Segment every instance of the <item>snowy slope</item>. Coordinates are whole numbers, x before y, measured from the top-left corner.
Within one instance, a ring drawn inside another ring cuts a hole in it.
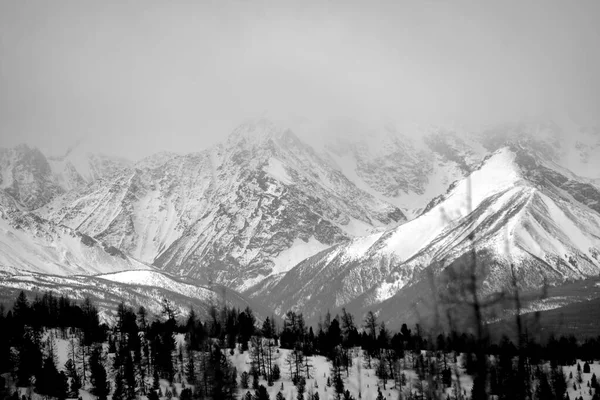
[[[509,281],[507,265],[512,262],[516,265],[520,284],[525,288],[538,287],[545,279],[552,283],[559,283],[567,279],[578,279],[600,272],[600,214],[589,206],[594,205],[593,198],[600,199],[600,192],[594,192],[586,185],[587,192],[569,194],[552,184],[547,174],[540,178],[541,165],[520,148],[503,148],[484,161],[469,177],[453,185],[446,194],[433,201],[419,217],[400,226],[334,247],[302,262],[260,295],[270,300],[268,304],[280,312],[296,307],[308,315],[317,309],[342,307],[351,303],[355,307],[372,307],[396,296],[403,288],[424,280],[431,269],[438,274],[470,251],[471,243],[467,238],[473,234],[476,250],[486,267],[482,289],[487,292],[504,289]],[[395,301],[389,301],[387,306],[394,308]],[[581,200],[575,200],[574,194]]]
[[[79,188],[96,180],[113,176],[122,170],[130,166],[131,162],[122,158],[112,157],[95,153],[88,143],[81,142],[68,149],[64,155],[60,156],[51,156],[47,157],[53,176],[58,185],[66,191]]]
[[[11,149],[0,149],[0,189],[12,196],[21,207],[28,210],[33,210],[43,206],[56,197],[70,190],[81,187],[95,180],[112,176],[127,166],[128,162],[122,159],[94,154],[81,146],[70,149],[63,157],[47,157],[39,150],[23,144]]]
[[[164,297],[171,301],[180,315],[187,315],[191,306],[204,318],[208,317],[209,308],[213,305],[219,306],[223,304],[241,309],[250,306],[261,321],[271,314],[259,305],[235,292],[218,286],[210,287],[194,280],[184,281],[153,270],[140,270],[90,276],[86,275],[58,276],[21,271],[9,274],[0,272],[0,300],[12,300],[21,289],[36,295],[46,291],[52,291],[57,295],[66,295],[76,300],[82,300],[88,295],[97,305],[104,321],[113,322],[118,304],[123,301],[130,307],[138,308],[143,305],[150,314],[160,315]]]
[[[335,127],[338,131],[325,146],[325,152],[330,158],[334,166],[360,188],[376,197],[400,207],[409,217],[414,218],[431,199],[443,193],[450,183],[465,176],[471,165],[479,161],[483,157],[480,147],[472,147],[457,139],[453,132],[441,132],[435,129],[425,129],[418,127],[399,127],[389,124],[380,128],[362,127],[361,131],[354,131],[352,126]]]
[[[126,270],[150,267],[126,255],[116,248],[104,245],[97,240],[66,227],[48,221],[34,214],[18,210],[12,198],[0,193],[0,213],[0,270],[6,271],[18,269],[58,275],[88,274]]]
[[[411,123],[363,123],[347,119],[337,119],[321,125],[305,120],[295,128],[316,148],[323,152],[331,160],[332,164],[361,189],[397,206],[411,219],[419,215],[425,205],[433,198],[445,192],[449,184],[466,176],[483,158],[488,152],[475,132],[462,127],[450,127],[428,126]]]
[[[523,121],[492,126],[477,130],[468,129],[459,126],[451,127],[422,126],[414,124],[393,124],[370,125],[348,120],[338,121],[320,127],[305,122],[297,128],[332,160],[333,165],[361,189],[397,206],[411,219],[419,215],[426,203],[445,192],[448,185],[467,176],[484,157],[505,146],[518,145],[526,149],[528,153],[541,156],[564,174],[573,174],[600,184],[600,128],[580,126],[564,116],[553,121]]]
[[[39,151],[24,146],[0,152],[0,205],[6,209],[0,255],[5,270],[15,267],[60,274],[127,270],[133,265],[153,265],[170,273],[220,283],[268,300],[281,311],[292,306],[309,309],[325,303],[333,307],[352,303],[366,306],[391,301],[403,288],[419,282],[430,269],[443,270],[469,251],[468,235],[475,232],[478,251],[494,265],[486,281],[486,291],[499,287],[507,278],[501,266],[511,261],[518,262],[525,286],[548,279],[554,282],[590,275],[597,268],[600,206],[599,129],[580,127],[566,119],[555,122],[528,121],[491,127],[477,132],[455,127],[429,127],[391,124],[369,125],[348,121],[323,127],[294,126],[294,132],[263,119],[242,124],[223,143],[201,152],[183,155],[162,152],[135,163],[94,154],[81,144],[60,157],[45,157]],[[470,204],[465,200],[469,181],[474,192]]]
[[[98,180],[82,189],[70,192],[56,199],[38,211],[40,215],[94,237],[143,261],[177,274],[193,276],[204,276],[237,289],[244,289],[272,274],[288,270],[299,261],[332,245],[405,220],[399,209],[362,191],[290,131],[281,129],[264,119],[239,126],[224,143],[200,153],[184,155],[161,154],[142,161],[109,180]]]
[[[54,179],[51,168],[46,158],[38,149],[29,147],[25,145],[21,145],[11,149],[4,149],[0,148],[0,190],[13,198],[20,208],[31,210],[40,207],[65,191]]]
[[[561,169],[562,174],[570,174],[598,182],[600,178],[600,160],[598,156],[600,149],[600,128],[580,126],[564,116],[553,121],[526,121],[519,123],[506,124],[490,128],[480,133],[478,140],[489,150],[494,151],[508,143],[517,144],[526,149],[530,155],[537,155],[552,163],[554,168]]]

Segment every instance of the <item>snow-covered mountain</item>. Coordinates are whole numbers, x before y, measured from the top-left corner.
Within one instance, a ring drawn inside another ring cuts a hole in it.
[[[550,167],[559,170],[562,174],[571,175],[590,180],[596,184],[600,183],[600,128],[580,126],[565,118],[554,121],[513,123],[488,128],[476,134],[478,140],[488,151],[494,151],[509,144],[518,144],[532,154],[548,162]]]
[[[581,178],[568,177],[551,168],[554,164],[527,148],[516,145],[495,152],[466,178],[451,185],[447,193],[433,200],[419,217],[395,228],[355,239],[346,244],[341,244],[305,260],[286,274],[274,278],[255,289],[255,296],[268,299],[268,304],[279,312],[295,307],[309,314],[327,307],[332,309],[350,304],[354,307],[376,307],[386,303],[389,308],[398,307],[398,302],[389,300],[402,294],[403,290],[428,279],[431,269],[436,275],[455,264],[471,250],[470,234],[474,237],[475,248],[482,266],[483,291],[492,292],[508,287],[510,280],[508,264],[515,263],[519,283],[525,288],[539,287],[545,279],[552,284],[598,274],[600,269],[600,192],[597,187]]]
[[[456,131],[438,128],[413,126],[398,127],[392,124],[375,127],[362,126],[358,131],[355,124],[347,122],[332,125],[333,134],[325,136],[329,138],[322,145],[323,151],[333,162],[334,166],[360,188],[375,197],[398,206],[411,219],[418,215],[430,200],[444,192],[449,184],[464,177],[486,154],[485,150],[476,140],[470,140],[465,133],[462,139]]]
[[[60,160],[45,157],[38,149],[20,145],[13,149],[0,149],[0,270],[5,271],[27,270],[42,273],[62,275],[100,273],[145,268],[150,267],[132,258],[115,247],[101,242],[94,238],[65,226],[50,221],[30,211],[39,208],[73,188],[82,187],[95,180],[110,176],[125,165],[124,161],[103,156],[98,156],[78,150],[70,152]],[[90,175],[85,168],[91,168],[96,172]],[[75,157],[79,160],[74,165]],[[62,169],[56,168],[60,164]]]
[[[0,149],[0,191],[5,192],[13,198],[20,207],[28,210],[35,209],[45,204],[53,198],[64,192],[63,188],[55,181],[49,162],[43,154],[37,149],[29,147],[25,145],[21,145],[11,149]]]
[[[84,142],[79,142],[75,146],[71,147],[62,156],[49,156],[48,161],[54,177],[59,186],[66,191],[79,188],[100,179],[113,177],[126,168],[130,167],[133,163],[128,160],[122,158],[104,155],[95,153],[88,143]]]
[[[141,260],[173,273],[213,280],[237,289],[244,289],[274,273],[286,271],[306,257],[341,242],[405,220],[403,213],[396,207],[360,189],[326,159],[296,137],[291,131],[279,128],[264,119],[242,125],[229,136],[226,142],[202,152],[185,155],[161,154],[145,159],[109,180],[97,180],[89,185],[56,198],[37,211],[39,215],[96,238]]]
[[[454,128],[389,125],[368,126],[346,121],[320,131],[309,125],[290,130],[262,118],[239,126],[223,143],[200,152],[187,154],[159,153],[134,163],[90,153],[84,146],[77,146],[61,157],[46,157],[37,150],[22,146],[0,152],[1,261],[3,270],[27,270],[58,275],[89,274],[151,268],[243,291],[281,313],[293,307],[309,314],[346,305],[358,311],[371,307],[397,315],[403,304],[426,292],[424,281],[432,271],[439,277],[460,263],[470,251],[469,235],[473,235],[479,259],[485,262],[483,291],[495,291],[507,283],[507,264],[515,263],[523,288],[537,287],[545,280],[555,283],[599,273],[600,249],[600,130],[581,128],[569,122],[508,124],[478,131]]]
[[[29,210],[37,209],[58,196],[70,190],[82,187],[98,179],[112,176],[130,164],[127,160],[92,153],[82,145],[69,149],[66,154],[60,157],[46,157],[39,149],[30,147],[26,145],[20,145],[11,149],[0,148],[0,190],[11,196],[22,209]]]
[[[40,217],[34,213],[20,210],[14,199],[0,191],[0,271],[24,270],[59,275],[86,274],[92,274],[137,269],[146,269],[150,267],[132,258],[115,247],[104,244],[96,239],[67,227],[53,223]]]

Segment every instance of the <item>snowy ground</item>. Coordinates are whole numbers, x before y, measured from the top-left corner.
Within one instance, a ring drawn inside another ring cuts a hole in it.
[[[363,400],[375,400],[377,396],[379,381],[373,368],[366,368],[361,351],[357,348],[354,352],[353,365],[348,376],[344,373],[344,386],[357,399],[359,391]],[[330,375],[330,362],[323,356],[314,356],[309,358],[312,366],[311,377],[306,383],[306,392],[318,393],[321,400],[331,400],[335,398],[334,388],[326,385],[327,379]],[[600,379],[600,363],[596,362],[590,364],[590,373],[582,373],[582,384],[577,383],[577,364],[563,367],[564,372],[567,379],[568,394],[570,399],[582,397],[586,400],[592,399],[588,385],[594,372]],[[267,388],[270,398],[274,400],[280,390],[286,399],[293,400],[297,397],[296,387],[292,384],[287,366],[285,362],[286,356],[290,350],[280,348],[275,362],[279,364],[282,377],[270,388],[265,380],[260,379],[260,384]],[[249,373],[251,365],[249,352],[240,353],[236,348],[233,356],[229,356],[238,373],[238,384],[240,374],[245,371]],[[69,340],[55,338],[55,347],[58,367],[61,371],[68,358]],[[407,352],[403,370],[408,380],[407,384],[402,390],[405,395],[410,388],[414,388],[417,378],[416,373],[409,367],[413,364]],[[399,394],[392,380],[388,380],[386,389],[380,388],[385,399],[397,399]],[[460,384],[461,392],[470,394],[473,380],[460,369]],[[26,388],[20,388],[20,395],[31,396],[31,400],[42,400],[42,396],[37,395]],[[83,400],[96,400],[87,390],[81,390],[80,395]],[[169,388],[168,382],[163,380],[160,385],[163,396]],[[254,395],[254,390],[238,388],[239,399],[249,390]],[[179,383],[175,383],[177,394],[181,392],[183,386]],[[445,394],[454,395],[454,388],[447,388]],[[177,335],[176,340],[178,344],[183,342],[183,335]],[[584,361],[578,360],[583,371]],[[575,382],[578,389],[572,389]],[[573,378],[569,379],[571,373]],[[455,378],[453,373],[453,382]]]
[[[343,373],[345,387],[356,399],[361,392],[361,399],[368,400],[375,400],[378,392],[378,379],[373,368],[365,368],[361,350],[354,350],[353,365],[349,372],[349,376]],[[306,380],[306,392],[318,393],[321,400],[330,400],[335,398],[334,388],[326,386],[327,380],[330,375],[330,363],[324,356],[313,356],[309,358],[312,366],[311,379]],[[270,398],[274,400],[280,390],[285,398],[291,400],[296,399],[297,391],[291,381],[288,367],[285,362],[286,357],[290,350],[280,348],[276,361],[279,365],[281,372],[281,379],[272,386],[268,386],[266,380],[260,378],[260,384],[267,388]],[[241,353],[236,349],[233,356],[229,356],[232,363],[236,368],[238,373],[238,385],[241,373],[245,371],[249,373],[251,364],[250,355],[248,351]],[[61,370],[68,359],[69,340],[55,339],[55,345],[58,366]],[[409,368],[412,364],[410,355],[406,355],[405,373],[409,382],[403,391],[414,385],[416,378],[416,373]],[[398,399],[399,390],[393,388],[394,384],[393,380],[388,380],[386,389],[380,388],[385,399]],[[463,375],[461,379],[461,388],[469,393],[472,383],[470,377]],[[85,390],[81,390],[80,394],[83,400],[93,400],[96,399]],[[161,390],[164,395],[169,387],[167,381],[161,381]],[[238,388],[239,398],[249,390],[253,395],[255,390]],[[177,335],[176,339],[177,345],[184,342],[183,335]],[[181,384],[175,384],[178,394],[181,390]],[[39,400],[34,395],[33,400]],[[447,393],[451,393],[451,389],[448,389]]]
[[[385,390],[378,379],[374,368],[365,368],[361,350],[356,349],[354,353],[353,364],[348,376],[344,373],[344,386],[356,399],[361,393],[361,399],[368,400],[375,400],[377,396],[379,387],[385,399],[398,399],[399,389],[394,388],[393,380],[388,380]],[[312,390],[313,393],[318,393],[321,400],[331,400],[335,398],[334,387],[327,387],[327,377],[330,377],[330,362],[323,356],[312,356],[309,361],[313,368],[311,373],[312,377],[306,381],[306,393]],[[291,400],[296,399],[297,393],[296,387],[292,384],[285,359],[290,350],[280,348],[277,361],[282,373],[282,379],[269,388],[265,380],[261,379],[260,384],[266,387],[271,399],[274,399],[280,390],[285,398]],[[233,364],[237,369],[239,374],[244,371],[250,372],[250,360],[248,351],[242,354],[237,351],[231,358]],[[412,365],[411,356],[407,355],[405,364],[407,368],[403,370],[409,383],[401,389],[405,395],[410,388],[414,388],[417,375],[410,367]],[[461,371],[460,386],[461,390],[470,393],[472,385],[472,379]],[[253,394],[253,389],[237,389],[240,396],[249,390]],[[454,389],[448,388],[445,393],[452,394]],[[280,389],[283,382],[283,390]]]
[[[360,376],[358,366],[363,362],[357,351],[353,361],[353,366],[348,377],[344,374],[344,383],[347,390],[357,398],[360,387],[362,399],[367,400],[374,400],[377,396],[378,380],[373,369],[360,368]],[[309,359],[313,367],[311,374],[313,378],[306,380],[306,392],[312,391],[319,394],[320,400],[329,400],[335,398],[335,393],[333,387],[327,387],[326,383],[327,379],[330,375],[330,364],[325,357],[319,356],[314,356]],[[280,390],[286,399],[296,399],[297,391],[295,386],[291,383],[289,375],[288,368],[285,364],[286,355],[290,352],[286,349],[280,349],[277,361],[280,367],[282,374],[282,379],[274,384],[272,387],[268,387],[266,381],[261,379],[260,384],[266,386],[271,399],[273,399]],[[244,371],[250,372],[250,360],[248,351],[240,355],[237,351],[231,358],[234,365],[240,373]],[[388,381],[387,389],[382,391],[384,397],[396,399],[398,396],[398,391],[389,387],[394,385],[392,381]],[[250,389],[238,389],[240,395],[243,395],[247,390],[254,391]],[[283,390],[280,389],[283,382]]]
[[[587,384],[591,381],[591,376],[595,373],[597,378],[600,378],[600,364],[596,361],[590,364],[590,373],[583,373],[584,361],[578,360],[582,370],[582,383],[580,384],[576,382],[577,378],[577,364],[563,367],[563,370],[567,378],[568,397],[572,400],[581,397],[585,400],[589,400],[593,397],[589,393],[590,389]],[[577,390],[572,389],[575,382],[577,386]],[[569,374],[572,374],[573,378],[569,379]]]

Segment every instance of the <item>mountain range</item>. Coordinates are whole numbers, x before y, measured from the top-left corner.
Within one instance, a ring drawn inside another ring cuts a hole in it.
[[[195,296],[183,293],[177,279],[190,279],[199,287],[221,286],[242,294],[238,306],[254,302],[279,315],[293,308],[314,319],[320,313],[345,307],[358,314],[372,308],[388,321],[401,321],[419,298],[444,289],[448,279],[473,253],[478,264],[481,293],[497,292],[510,285],[512,263],[521,288],[527,290],[597,275],[600,271],[600,130],[567,123],[532,122],[509,124],[473,131],[432,127],[384,125],[371,127],[348,121],[321,127],[328,135],[303,134],[317,129],[309,125],[289,128],[261,119],[241,124],[221,144],[192,154],[160,153],[135,162],[89,152],[77,145],[60,157],[51,157],[25,145],[0,151],[0,268],[4,273],[3,287],[23,276],[34,276],[47,287],[78,287],[69,280],[128,271],[127,285],[148,286],[148,274],[160,274],[161,288],[184,302]],[[103,290],[124,283],[109,279]]]

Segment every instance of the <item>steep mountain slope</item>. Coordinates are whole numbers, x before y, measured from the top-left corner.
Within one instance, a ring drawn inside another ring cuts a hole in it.
[[[174,274],[219,283],[263,299],[280,312],[296,306],[308,313],[323,307],[379,307],[381,312],[398,312],[397,301],[409,302],[426,292],[423,281],[432,272],[439,277],[464,260],[474,236],[478,257],[486,263],[483,291],[495,291],[507,282],[506,264],[516,263],[524,287],[533,287],[545,280],[556,282],[597,273],[599,253],[600,176],[597,153],[600,149],[600,130],[581,128],[568,122],[509,124],[475,132],[459,129],[387,125],[371,127],[351,122],[335,126],[324,135],[304,132],[303,139],[263,119],[241,125],[223,143],[205,151],[183,155],[160,153],[133,164],[123,160],[91,154],[84,146],[76,146],[61,157],[44,157],[39,151],[24,146],[0,152],[0,205],[2,209],[0,261],[3,269],[16,268],[63,275],[117,271],[154,266]],[[472,187],[470,205],[466,198]]]
[[[600,183],[600,130],[596,127],[582,127],[567,118],[557,118],[556,121],[523,121],[492,126],[475,130],[462,127],[438,127],[409,124],[401,125],[390,123],[381,126],[364,124],[349,120],[335,121],[320,127],[305,122],[296,128],[312,139],[315,148],[321,149],[341,172],[363,190],[381,199],[396,205],[411,219],[419,215],[430,200],[444,193],[448,185],[467,176],[485,156],[505,146],[520,146],[548,161],[563,174],[570,174],[589,179],[596,184]]]
[[[60,156],[51,156],[47,157],[51,169],[55,180],[60,187],[66,191],[76,189],[102,178],[109,178],[115,176],[121,171],[131,166],[131,162],[121,158],[97,154],[85,143],[80,142],[68,149],[64,155]]]
[[[98,179],[112,176],[129,165],[128,161],[117,158],[94,154],[81,146],[77,146],[71,149],[62,157],[46,157],[38,148],[31,148],[26,145],[20,145],[11,149],[0,149],[0,189],[10,195],[22,209],[33,210],[43,206],[56,197],[70,190],[82,187]]]
[[[66,277],[19,271],[13,275],[0,272],[0,302],[7,301],[12,302],[20,290],[37,294],[50,290],[56,295],[68,295],[71,299],[82,300],[88,296],[97,304],[103,320],[112,323],[117,306],[121,301],[137,310],[140,306],[144,306],[150,314],[160,315],[163,299],[168,299],[175,307],[180,316],[186,316],[191,306],[203,318],[209,318],[209,307],[225,305],[242,309],[250,307],[261,322],[272,313],[235,292],[220,286],[210,287],[204,286],[199,282],[190,279],[184,280],[153,270],[139,270],[91,276],[78,275]]]
[[[221,283],[233,288],[244,289],[274,273],[285,271],[306,257],[337,243],[404,220],[404,216],[399,209],[362,191],[290,131],[279,129],[268,121],[260,120],[240,126],[233,132],[225,143],[203,152],[181,156],[164,154],[151,157],[122,172],[112,180],[99,180],[80,190],[71,191],[40,209],[39,214],[58,223],[71,227],[167,271]]]
[[[331,161],[332,165],[341,172],[357,186],[375,197],[400,207],[410,220],[414,218],[431,199],[443,193],[450,183],[465,176],[483,157],[487,151],[475,140],[471,140],[466,133],[446,129],[413,125],[397,125],[390,123],[382,125],[370,125],[348,120],[336,120],[321,126],[305,122],[296,128],[305,135],[315,148]]]
[[[4,193],[0,192],[0,270],[4,271],[25,270],[58,275],[89,274],[145,268],[149,267],[130,257],[114,247],[108,246],[91,237],[66,227],[48,221],[30,212],[20,211],[12,198]]]
[[[572,173],[576,176],[588,179],[596,183],[600,183],[600,136],[600,128],[579,126],[570,120],[565,118],[554,121],[540,121],[506,124],[489,128],[476,135],[478,141],[489,151],[493,151],[510,144],[517,144],[528,151],[531,155],[535,155],[547,161],[553,169],[557,169],[560,173],[568,175]]]
[[[432,201],[424,213],[414,220],[385,232],[373,234],[332,248],[304,261],[267,288],[255,293],[269,300],[268,304],[279,312],[296,307],[309,315],[325,307],[333,308],[345,305],[355,308],[388,307],[390,313],[397,313],[398,296],[402,297],[403,289],[426,281],[431,271],[436,275],[450,267],[456,267],[471,250],[471,234],[481,264],[486,268],[480,272],[483,280],[482,291],[491,292],[505,288],[509,280],[508,263],[515,263],[520,284],[526,288],[537,287],[546,279],[551,283],[597,274],[600,270],[600,215],[593,209],[600,198],[600,193],[594,186],[567,178],[546,166],[546,161],[529,155],[530,151],[517,146],[512,149],[501,149],[485,160],[469,177],[452,185],[446,194]],[[569,191],[560,188],[566,182],[572,182]]]
[[[0,190],[10,195],[21,208],[30,210],[35,209],[45,204],[53,198],[65,191],[54,179],[50,165],[44,155],[37,148],[30,148],[25,145],[20,145],[13,149],[0,149]]]

